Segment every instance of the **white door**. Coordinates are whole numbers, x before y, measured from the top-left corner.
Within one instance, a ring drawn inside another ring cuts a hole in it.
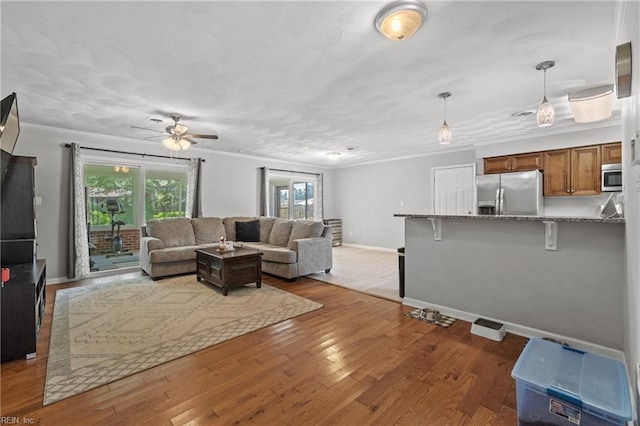
[[[455,215],[462,215],[473,214],[475,203],[475,182],[476,166],[474,162],[473,164],[439,167],[432,168],[432,187],[434,214]]]

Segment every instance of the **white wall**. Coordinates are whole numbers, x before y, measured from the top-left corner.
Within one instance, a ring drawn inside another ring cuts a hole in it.
[[[69,202],[68,196],[69,166],[69,149],[63,145],[74,142],[84,146],[150,154],[169,155],[168,151],[156,142],[147,142],[21,123],[21,132],[13,155],[37,157],[38,164],[35,170],[36,193],[42,200],[42,204],[36,207],[37,224],[38,258],[47,258],[47,275],[49,280],[59,280],[67,276],[67,257]],[[333,184],[331,170],[289,163],[264,160],[251,157],[218,153],[194,148],[181,155],[205,158],[202,175],[203,215],[209,216],[258,215],[259,167],[263,166],[324,174],[325,193],[324,206],[326,215],[334,216],[334,206],[331,191]],[[94,156],[101,153],[86,150]],[[118,157],[112,154],[102,153],[106,156]]]
[[[622,104],[623,177],[623,188],[625,195],[626,238],[626,285],[624,313],[625,321],[625,353],[635,392],[636,407],[640,407],[640,399],[636,385],[637,377],[635,372],[640,364],[640,212],[640,165],[632,165],[630,142],[636,132],[640,130],[640,53],[640,3],[636,1],[627,1],[620,4],[621,27],[615,44],[621,44],[630,41],[632,46],[632,96],[621,100]]]
[[[404,245],[404,219],[392,217],[396,213],[429,213],[433,211],[431,191],[431,167],[458,164],[467,164],[475,162],[475,151],[471,148],[459,152],[389,161],[338,169],[334,171],[334,198],[336,218],[343,219],[343,242],[392,249],[396,249]]]

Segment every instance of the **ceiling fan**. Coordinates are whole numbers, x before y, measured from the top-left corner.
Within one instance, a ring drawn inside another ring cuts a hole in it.
[[[196,134],[188,132],[189,128],[186,125],[178,124],[182,116],[175,114],[170,116],[174,121],[174,125],[167,126],[164,132],[152,129],[136,126],[131,126],[131,128],[135,128],[160,133],[160,135],[147,137],[144,139],[151,139],[166,136],[162,144],[169,149],[175,151],[185,150],[197,143],[194,139],[218,139],[218,135]]]

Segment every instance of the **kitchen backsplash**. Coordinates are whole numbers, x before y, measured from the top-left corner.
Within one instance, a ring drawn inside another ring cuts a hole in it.
[[[605,203],[611,193],[607,192],[599,195],[593,196],[544,197],[544,204],[545,208],[544,213],[545,216],[558,216],[565,217],[569,216],[576,217],[600,217],[600,206]],[[616,193],[614,194],[614,202]]]

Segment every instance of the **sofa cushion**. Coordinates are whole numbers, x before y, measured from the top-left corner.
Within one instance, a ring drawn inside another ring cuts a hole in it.
[[[239,241],[248,242],[260,242],[260,221],[256,219],[256,220],[244,222],[239,221],[235,223],[236,232],[236,236],[235,240]]]
[[[293,221],[286,220],[282,219],[277,219],[274,224],[267,243],[273,244],[279,246],[286,247],[288,243],[292,229]]]
[[[263,217],[265,216],[259,218],[260,224],[260,242],[268,242],[273,226],[277,218],[269,217]]]
[[[192,218],[191,221],[194,231],[196,244],[205,244],[219,242],[220,237],[226,237],[225,229],[221,218],[209,217],[203,217],[199,218]]]
[[[191,219],[187,218],[167,218],[169,219],[151,220],[146,224],[147,234],[148,236],[160,239],[166,247],[190,246],[195,245],[195,237],[193,228],[191,224]]]
[[[297,239],[310,238],[321,237],[324,228],[324,224],[318,221],[304,220],[297,220],[293,222],[292,229],[288,243],[288,248],[293,248],[293,241]]]
[[[251,221],[256,219],[256,217],[224,217],[223,221],[226,237],[228,241],[235,241],[237,240],[236,236],[236,232],[235,223],[239,221],[244,222]]]
[[[149,258],[151,263],[168,263],[181,261],[194,260],[194,267],[196,256],[195,250],[203,247],[193,246],[173,247],[160,250],[156,250],[149,253]]]
[[[266,243],[257,242],[259,243],[244,243],[242,247],[260,250],[263,254],[261,259],[264,261],[280,263],[293,264],[297,262],[297,253],[293,250],[287,248]]]

